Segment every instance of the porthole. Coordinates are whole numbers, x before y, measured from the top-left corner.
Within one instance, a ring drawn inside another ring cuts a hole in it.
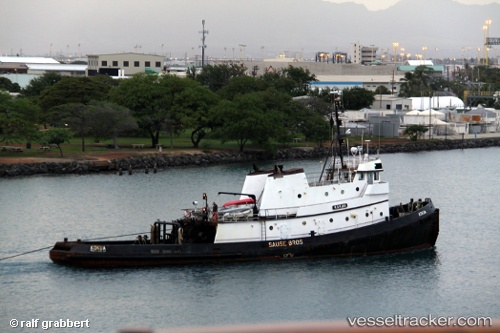
[[[333,222],[333,218],[330,218],[329,221],[331,224]]]
[[[303,195],[299,194],[296,196],[300,199],[302,196]]]
[[[348,221],[349,221],[349,217],[346,217],[345,220]]]
[[[270,226],[269,229],[270,230],[272,231],[273,230],[273,226]]]
[[[345,191],[343,190],[341,190],[341,194],[344,194]]]
[[[356,191],[360,192],[359,191],[359,187],[356,187]]]
[[[302,224],[303,225],[305,226],[307,223],[306,221],[303,221]]]
[[[380,216],[383,216],[383,212],[380,212]]]
[[[327,192],[325,192],[325,196],[328,196],[330,194]]]
[[[364,215],[367,217],[369,217],[369,213],[368,212]]]

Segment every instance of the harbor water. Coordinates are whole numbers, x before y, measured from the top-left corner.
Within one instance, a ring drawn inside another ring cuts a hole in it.
[[[124,327],[168,328],[240,324],[335,320],[345,322],[348,316],[485,316],[500,319],[500,233],[499,186],[500,147],[405,154],[381,155],[384,167],[382,179],[390,182],[391,204],[429,196],[440,210],[440,233],[435,249],[406,254],[340,259],[324,259],[146,268],[110,269],[86,269],[57,266],[50,261],[47,249],[0,261],[0,332],[43,332],[42,321],[88,321],[89,328],[50,328],[51,332],[114,332]],[[182,215],[182,208],[190,208],[195,200],[202,203],[202,192],[208,193],[209,203],[230,200],[216,196],[219,191],[238,192],[251,166],[239,164],[196,168],[175,168],[147,174],[137,172],[131,176],[108,174],[57,176],[39,176],[0,180],[0,258],[48,247],[65,237],[87,239],[149,232],[149,225],[156,221],[176,219]],[[307,172],[321,172],[320,160],[278,161],[286,167],[304,167]],[[37,328],[26,327],[28,321],[37,320]],[[19,327],[12,328],[13,320],[17,320]]]

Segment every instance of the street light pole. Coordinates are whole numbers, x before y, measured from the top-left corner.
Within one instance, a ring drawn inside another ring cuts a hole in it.
[[[394,65],[396,65],[396,60],[397,52],[399,45],[399,43],[398,42],[394,42],[393,44],[394,52]]]
[[[485,25],[483,26],[484,38],[485,42],[484,43],[484,58],[485,56],[483,63],[487,65],[487,31],[488,27]]]
[[[484,32],[486,33],[485,40],[485,48],[486,62],[486,66],[488,66],[489,58],[489,47],[488,43],[489,35],[489,26],[491,25],[492,21],[491,19],[487,19],[485,22],[486,31]]]

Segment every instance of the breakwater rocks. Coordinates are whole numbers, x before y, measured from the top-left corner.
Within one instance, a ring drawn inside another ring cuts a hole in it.
[[[60,175],[65,174],[89,174],[98,172],[119,173],[124,174],[138,172],[151,172],[172,167],[193,166],[204,166],[247,162],[251,164],[260,161],[278,161],[318,158],[322,158],[329,154],[329,148],[318,148],[304,147],[298,148],[283,149],[273,153],[265,151],[227,152],[191,154],[179,155],[159,154],[159,153],[113,160],[90,160],[63,162],[24,163],[14,164],[2,164],[0,158],[0,177],[13,177],[46,174]],[[485,138],[483,139],[453,140],[441,140],[409,142],[394,144],[385,144],[380,147],[380,153],[408,153],[425,151],[494,147],[500,146],[500,138]],[[369,149],[372,155],[376,152],[377,148],[373,142]]]
[[[455,140],[443,140],[421,141],[414,142],[410,141],[404,143],[384,145],[380,146],[380,153],[409,153],[425,151],[437,151],[459,149],[479,148],[496,147],[500,147],[500,137],[492,137],[490,138],[475,139]]]

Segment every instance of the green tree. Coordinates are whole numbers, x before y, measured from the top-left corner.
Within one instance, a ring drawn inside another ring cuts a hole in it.
[[[331,135],[329,122],[327,121],[334,111],[331,101],[331,96],[328,89],[325,89],[329,92],[324,96],[310,96],[296,100],[303,105],[303,109],[298,118],[298,126],[301,132],[305,137],[306,140],[314,142],[319,146],[322,146],[325,141],[329,140]]]
[[[213,119],[213,123],[217,125],[214,133],[214,137],[220,139],[222,143],[233,140],[237,142],[240,151],[243,151],[246,144],[250,141],[265,145],[275,133],[276,127],[279,124],[280,118],[276,113],[270,112],[265,113],[265,101],[259,92],[255,92],[242,95],[238,95],[233,101],[223,100],[214,108]]]
[[[188,67],[186,71],[186,77],[192,79],[192,80],[196,80],[197,78],[197,71],[195,66],[190,66],[192,67]]]
[[[428,131],[428,129],[422,125],[410,125],[404,130],[404,134],[409,136],[409,137],[411,141],[415,141],[424,134]]]
[[[481,104],[498,109],[500,109],[500,103],[498,99],[488,98],[474,98],[467,101],[467,95],[481,95],[479,94],[491,95],[500,90],[500,68],[489,66],[476,66],[472,67],[467,62],[464,67],[454,76],[454,80],[450,82],[449,87],[456,95],[463,98],[467,105],[475,106]]]
[[[113,146],[117,149],[117,138],[119,134],[129,130],[134,130],[138,128],[137,121],[132,115],[130,110],[126,108],[110,102],[99,102],[95,101],[90,103],[87,111],[89,120],[88,124],[90,131],[95,137],[97,139],[104,139],[113,138]]]
[[[479,86],[470,87],[469,90],[472,89],[477,90],[481,94],[487,95],[491,95],[500,90],[500,68],[495,67],[491,66],[476,66],[472,72],[471,70],[471,77]],[[497,107],[499,103],[498,99],[486,98],[478,98],[473,101],[474,105],[481,104],[487,107],[494,107],[496,101]]]
[[[49,145],[53,144],[57,146],[59,150],[61,158],[63,156],[63,152],[61,146],[64,143],[69,142],[73,135],[71,131],[67,129],[61,128],[54,128],[39,132],[38,141],[43,145]]]
[[[309,141],[315,142],[318,147],[322,147],[324,142],[329,140],[331,134],[329,122],[327,122],[325,118],[312,110],[306,109],[304,113],[303,121],[299,124],[302,132],[304,135],[306,140]]]
[[[404,83],[401,83],[399,97],[409,97],[424,96],[428,96],[432,89],[430,86],[432,73],[435,71],[431,68],[426,66],[417,66],[414,72],[406,72],[404,78],[400,79]]]
[[[176,114],[182,125],[182,127],[191,129],[191,141],[194,148],[198,147],[202,139],[206,138],[208,130],[213,127],[210,116],[213,107],[218,103],[220,99],[217,94],[208,89],[197,82],[189,80],[184,81],[185,86],[183,91],[179,92],[175,98],[174,104],[172,106],[172,112]]]
[[[21,89],[18,83],[13,83],[12,81],[5,77],[0,77],[0,91],[3,90],[4,90],[8,92],[20,92],[21,90]]]
[[[51,86],[62,80],[63,77],[59,74],[54,72],[49,72],[44,74],[39,77],[32,79],[26,87],[22,91],[23,96],[31,97],[32,96],[39,96],[42,92],[42,91]]]
[[[452,94],[459,97],[463,98],[466,87],[460,80],[461,79],[454,79],[454,80],[447,82],[449,83],[445,86],[448,91]]]
[[[289,66],[289,67],[273,71],[269,71],[260,78],[269,85],[280,91],[285,92],[293,96],[302,96],[308,94],[310,82],[317,81],[315,75],[310,73],[309,70],[299,67]]]
[[[15,98],[4,92],[0,92],[0,142],[20,142],[25,141],[29,142],[33,137],[37,130],[36,121],[39,111],[38,107],[25,98]]]
[[[120,85],[110,91],[110,97],[111,101],[128,108],[136,119],[140,128],[147,132],[150,136],[152,141],[152,147],[159,143],[159,136],[161,131],[165,129],[170,120],[171,116],[168,109],[170,103],[164,101],[164,99],[170,97],[168,89],[164,89],[160,83],[161,77],[153,75],[137,74],[131,78],[120,82]]]
[[[70,111],[71,108],[55,108],[67,104],[78,104],[87,105],[94,100],[98,101],[107,99],[107,94],[111,87],[105,83],[86,77],[66,77],[50,87],[46,88],[41,94],[38,102],[42,112],[40,120],[46,129],[48,123],[55,123],[64,118],[67,118],[65,114],[59,112]]]
[[[304,69],[300,67],[295,67],[290,65],[289,67],[283,70],[284,76],[293,82],[290,92],[291,96],[300,96],[307,95],[309,88],[310,82],[317,81],[316,76],[310,73],[309,69]]]
[[[344,108],[348,110],[359,110],[368,107],[373,104],[375,99],[374,92],[368,90],[364,88],[356,87],[351,88],[343,89],[343,98]]]
[[[382,85],[381,85],[377,87],[375,91],[375,94],[391,94],[391,92],[386,86]]]
[[[59,120],[56,124],[60,126],[64,126],[76,132],[80,136],[81,140],[81,151],[85,152],[86,148],[85,143],[85,139],[87,135],[91,130],[91,124],[92,118],[91,109],[89,106],[82,103],[66,103],[53,108],[57,114],[61,115]]]
[[[152,147],[159,143],[160,133],[165,130],[176,131],[180,130],[182,125],[182,119],[191,116],[188,109],[182,109],[182,104],[189,108],[188,97],[193,94],[202,93],[196,87],[196,82],[186,78],[182,78],[172,75],[165,75],[159,76],[142,74],[138,74],[127,80],[122,81],[119,86],[111,90],[110,95],[111,100],[118,104],[126,107],[131,110],[133,115],[137,120],[140,128],[147,132],[151,136]],[[201,101],[199,100],[190,104],[192,108],[196,104],[197,110],[201,112],[204,108]],[[191,91],[191,94],[185,90]]]
[[[263,91],[270,86],[264,80],[257,78],[244,75],[246,76],[235,77],[230,79],[227,84],[218,90],[218,95],[225,99],[232,100],[238,95],[259,91]]]
[[[106,100],[108,91],[110,90],[110,86],[97,80],[86,77],[65,77],[65,78],[42,92],[39,103],[43,110],[47,110],[53,107],[69,103],[81,103],[86,105],[95,100]]]
[[[119,80],[114,79],[111,77],[107,75],[99,74],[99,75],[88,77],[92,80],[103,84],[109,87],[108,89],[112,87],[115,87],[119,85]]]
[[[196,76],[196,80],[209,89],[214,92],[216,92],[229,83],[229,81],[231,78],[244,76],[247,69],[243,65],[235,64],[220,64],[216,65],[208,65],[204,66],[201,72]]]
[[[276,90],[273,86],[263,91],[256,94],[263,102],[263,109],[267,117],[270,117],[274,122],[273,130],[270,134],[272,138],[282,144],[288,145],[295,137],[300,137],[303,133],[304,128],[302,127],[304,120],[308,113],[303,104],[293,100],[289,94]]]

